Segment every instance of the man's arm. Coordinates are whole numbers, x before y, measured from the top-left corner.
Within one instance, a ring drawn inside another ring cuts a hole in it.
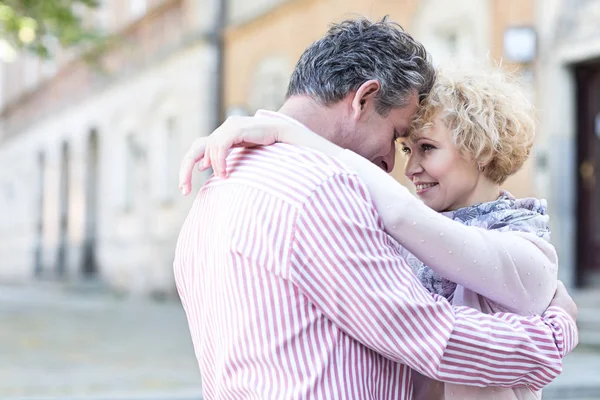
[[[388,358],[403,363],[436,380],[478,386],[508,386],[529,385],[538,390],[558,376],[562,367],[561,359],[577,344],[576,324],[559,308],[552,307],[542,316],[523,317],[511,314],[486,315],[466,307],[453,307],[442,297],[429,294],[420,284],[398,252],[398,248],[383,230],[365,187],[355,175],[339,174],[329,178],[318,187],[299,214],[296,224],[291,259],[293,281],[303,293],[329,318],[352,337]]]

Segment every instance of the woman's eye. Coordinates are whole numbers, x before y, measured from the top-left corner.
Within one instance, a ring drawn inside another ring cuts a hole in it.
[[[435,147],[434,146],[430,144],[425,143],[423,144],[422,145],[422,149],[423,151],[427,151],[435,149]]]
[[[404,147],[401,147],[401,152],[403,152],[405,154],[410,154],[410,148],[406,146],[402,146]]]

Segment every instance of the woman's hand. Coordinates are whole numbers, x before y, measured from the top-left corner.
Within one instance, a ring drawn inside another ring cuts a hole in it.
[[[212,167],[216,176],[224,178],[226,174],[226,158],[231,148],[238,147],[251,147],[261,145],[269,145],[278,141],[278,128],[282,122],[275,122],[268,118],[248,117],[235,116],[229,118],[209,136],[196,139],[185,155],[182,161],[179,174],[179,187],[185,197],[191,190],[191,177],[194,166],[198,163],[198,169],[202,171]]]
[[[572,318],[573,322],[576,322],[577,318],[578,310],[577,306],[569,294],[563,283],[559,279],[557,286],[555,294],[549,306],[556,306],[562,309]]]

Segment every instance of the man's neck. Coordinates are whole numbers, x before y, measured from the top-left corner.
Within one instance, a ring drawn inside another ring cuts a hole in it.
[[[317,103],[312,99],[306,96],[295,96],[288,99],[283,105],[278,112],[296,120],[314,132],[327,139],[334,142],[339,129],[334,112],[327,107]]]

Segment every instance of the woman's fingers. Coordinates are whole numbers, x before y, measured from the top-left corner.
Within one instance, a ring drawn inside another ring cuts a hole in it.
[[[227,174],[226,159],[232,147],[249,147],[272,144],[276,141],[276,137],[265,128],[270,126],[268,120],[257,120],[253,117],[230,117],[209,136],[196,139],[182,160],[179,176],[180,189],[185,196],[191,191],[191,178],[195,163],[198,163],[198,170],[202,171],[212,167],[216,176],[224,179]]]
[[[212,161],[211,154],[211,149],[210,140],[207,144],[203,158],[201,162],[201,166],[202,170],[205,170],[211,167],[211,159]]]
[[[574,321],[576,321],[578,312],[577,306],[569,294],[563,283],[559,280],[557,284],[557,288],[554,296],[549,306],[557,306],[564,310]]]
[[[212,165],[216,175],[221,178],[226,178],[226,157],[228,150],[231,146],[229,146],[225,143],[226,144],[216,144],[212,147],[211,154]]]
[[[232,148],[241,146],[244,147],[244,138],[245,132],[243,126],[239,126],[232,120],[227,120],[224,124],[215,131],[207,145],[207,150],[209,153],[209,161],[214,171],[215,175],[221,178],[227,178],[227,173],[226,158]]]
[[[202,137],[195,140],[191,147],[187,152],[181,162],[179,173],[179,187],[184,196],[190,193],[191,189],[191,178],[194,166],[198,161],[201,161],[204,156],[207,138]]]

